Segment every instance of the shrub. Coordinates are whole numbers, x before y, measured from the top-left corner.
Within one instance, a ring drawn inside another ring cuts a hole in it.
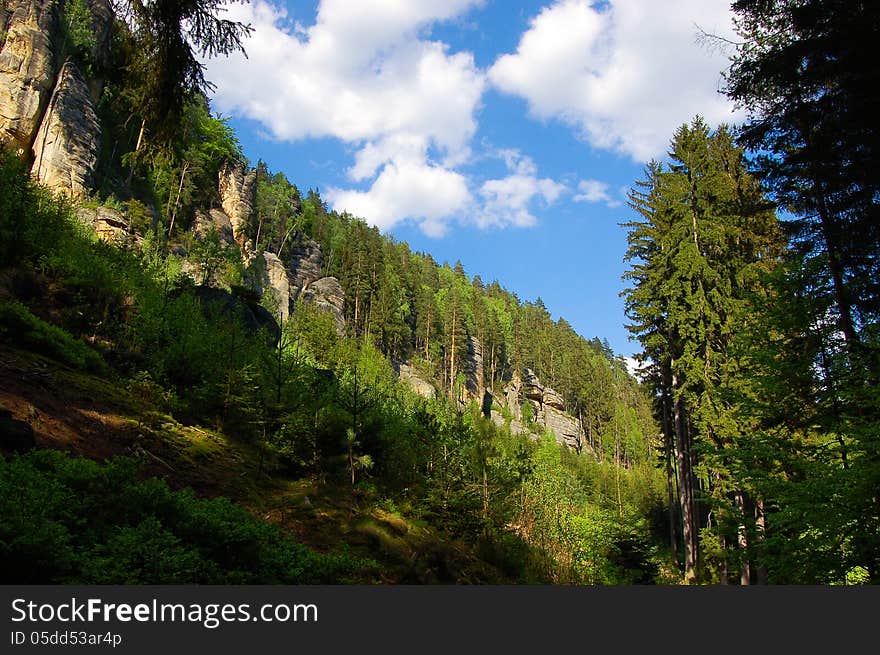
[[[0,461],[0,580],[5,584],[307,584],[343,582],[364,564],[346,553],[339,556],[322,556],[289,539],[275,526],[263,522],[226,498],[200,499],[191,490],[171,491],[165,481],[155,478],[138,481],[136,461],[120,457],[104,464],[54,451],[42,450]]]

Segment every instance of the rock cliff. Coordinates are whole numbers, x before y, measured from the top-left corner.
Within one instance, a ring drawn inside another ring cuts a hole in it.
[[[542,383],[537,375],[530,369],[524,369],[521,376],[515,371],[504,391],[504,402],[512,419],[510,425],[512,432],[524,431],[528,428],[523,424],[522,407],[524,403],[529,403],[535,423],[542,429],[553,433],[559,443],[579,452],[584,448],[584,434],[579,420],[566,412],[564,401],[560,394]],[[502,413],[495,410],[491,414],[491,419],[499,425],[507,422]]]
[[[300,292],[312,282],[324,277],[323,268],[323,253],[320,247],[315,241],[296,235],[290,247],[290,257],[288,266],[291,272],[291,285],[294,297],[298,296]]]
[[[6,38],[0,51],[0,145],[15,150],[21,159],[30,160],[32,146],[56,81],[55,58],[52,40],[58,29],[58,3],[51,0],[22,0],[18,2],[5,3],[7,14]]]
[[[92,190],[93,176],[98,157],[101,131],[93,105],[101,95],[102,83],[98,76],[86,81],[73,61],[60,62],[65,56],[65,42],[61,22],[64,3],[56,0],[13,0],[4,3],[0,17],[6,37],[0,45],[0,146],[13,150],[22,160],[32,164],[32,172],[38,180],[53,190],[77,198],[86,196]],[[110,0],[86,0],[91,13],[95,45],[90,57],[98,68],[107,65],[113,16]]]
[[[409,363],[405,362],[395,363],[394,369],[400,380],[404,381],[414,390],[416,394],[425,398],[434,398],[437,392],[433,384],[414,367]]]
[[[100,145],[100,129],[88,86],[75,64],[67,61],[61,70],[49,103],[32,147],[33,166],[32,173],[37,180],[52,190],[76,198],[86,198],[93,187],[93,175],[97,164]]]
[[[218,188],[222,209],[228,217],[234,241],[245,254],[253,249],[253,244],[248,238],[246,232],[254,210],[256,185],[256,171],[249,171],[243,162],[233,162],[227,161],[220,167]]]
[[[320,309],[330,312],[334,319],[337,333],[343,336],[345,329],[345,319],[344,315],[345,299],[345,294],[337,278],[327,276],[310,283],[301,291],[299,298],[304,302],[309,303]]]

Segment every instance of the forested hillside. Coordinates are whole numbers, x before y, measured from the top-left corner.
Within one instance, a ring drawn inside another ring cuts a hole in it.
[[[0,15],[0,409],[0,570],[4,582],[53,583],[741,583],[850,584],[880,579],[880,461],[878,457],[877,130],[867,109],[878,97],[863,59],[878,12],[834,2],[736,2],[741,34],[725,90],[750,112],[745,127],[713,127],[698,118],[674,132],[667,160],[650,163],[620,215],[629,239],[626,303],[632,331],[643,347],[640,380],[600,337],[587,339],[543,305],[467,273],[461,263],[438,262],[353,216],[331,210],[315,189],[304,190],[264,162],[248,162],[228,121],[212,112],[200,57],[238,51],[250,27],[219,19],[218,2],[110,2],[106,0],[6,0]]]

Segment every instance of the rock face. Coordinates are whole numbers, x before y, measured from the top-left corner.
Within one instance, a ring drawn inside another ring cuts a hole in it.
[[[332,314],[336,325],[337,332],[341,337],[345,331],[345,319],[344,315],[345,295],[338,279],[334,277],[323,277],[307,285],[300,294],[300,299]]]
[[[37,180],[52,190],[77,198],[87,197],[93,186],[93,174],[98,161],[100,128],[87,84],[74,63],[68,61],[62,68],[32,148],[33,162],[32,173]]]
[[[131,242],[138,243],[142,241],[142,237],[132,232],[127,218],[120,212],[110,208],[101,206],[96,208],[84,207],[77,208],[77,216],[81,222],[92,226],[100,239],[110,243],[122,243]]]
[[[514,371],[510,381],[504,390],[506,404],[514,418],[520,421],[521,417],[521,403],[522,381],[518,372]]]
[[[196,212],[193,223],[193,230],[199,238],[205,238],[212,230],[216,232],[221,242],[226,244],[230,244],[234,243],[234,235],[232,225],[229,217],[224,211],[216,209],[209,210],[200,210]]]
[[[3,3],[8,13],[11,6],[12,12],[7,14],[7,34],[0,53],[0,146],[6,146],[16,151],[23,160],[29,159],[33,142],[39,128],[55,82],[54,54],[50,36],[57,32],[58,12],[58,3],[52,0],[21,0]]]
[[[256,186],[256,170],[248,171],[243,162],[231,162],[227,161],[220,167],[218,188],[222,207],[229,220],[233,237],[243,253],[248,252],[248,244],[253,250],[253,244],[249,244],[246,230],[254,210]]]
[[[483,354],[481,342],[475,337],[472,336],[468,338],[468,348],[464,367],[466,378],[466,389],[472,396],[477,398],[482,399],[485,391],[484,382]]]
[[[276,254],[264,251],[263,256],[266,265],[265,276],[265,283],[262,285],[263,293],[270,292],[278,308],[279,319],[282,323],[286,321],[290,313],[290,284],[287,270]]]
[[[306,287],[313,282],[323,277],[323,254],[321,248],[314,240],[297,238],[291,246],[289,265],[291,276],[290,282],[295,298]]]
[[[566,413],[563,399],[559,393],[543,384],[532,369],[524,369],[521,378],[515,371],[504,391],[508,410],[513,417],[509,425],[514,433],[528,431],[522,422],[522,404],[527,401],[532,409],[535,423],[545,430],[553,432],[558,443],[563,444],[578,452],[582,450],[584,443],[584,435],[579,420]],[[490,416],[495,423],[501,425],[506,422],[503,415],[494,409]]]
[[[110,49],[113,25],[114,14],[111,0],[85,0],[90,8],[93,17],[92,24],[93,33],[95,37],[95,44],[92,55],[99,69],[106,69],[110,64]],[[95,100],[100,97],[100,89],[97,95],[92,95]]]
[[[403,362],[395,365],[395,370],[399,378],[407,383],[412,387],[416,394],[425,398],[434,398],[436,395],[436,390],[433,385],[418,372],[418,370],[409,363]]]

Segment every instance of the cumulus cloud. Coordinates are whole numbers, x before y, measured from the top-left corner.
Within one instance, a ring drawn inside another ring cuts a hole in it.
[[[578,193],[572,199],[577,202],[596,203],[602,203],[611,208],[620,206],[621,202],[610,195],[608,183],[597,180],[590,179],[588,180],[581,180],[578,184]]]
[[[550,178],[537,178],[537,167],[531,158],[514,149],[504,149],[496,153],[505,163],[510,174],[504,177],[485,181],[478,190],[482,205],[476,213],[476,222],[480,227],[505,226],[531,227],[538,221],[531,210],[534,202],[543,202],[545,206],[553,204],[567,188]]]
[[[527,99],[530,113],[538,119],[559,119],[574,127],[582,138],[595,147],[617,151],[640,161],[662,156],[675,128],[699,113],[710,123],[735,121],[730,103],[717,91],[721,73],[728,65],[724,53],[708,50],[696,41],[697,25],[708,32],[734,39],[728,0],[671,0],[665,3],[642,0],[611,0],[603,4],[584,0],[560,0],[540,11],[522,36],[515,53],[500,56],[489,70],[489,80],[500,90]]]
[[[209,60],[209,76],[218,88],[214,102],[220,111],[255,119],[276,139],[289,141],[315,137],[333,137],[356,146],[355,162],[348,172],[351,182],[371,185],[366,191],[333,188],[324,195],[337,209],[350,211],[386,228],[405,218],[421,219],[427,232],[440,233],[439,222],[463,209],[471,199],[464,177],[452,169],[470,157],[469,144],[477,128],[475,113],[486,85],[485,74],[476,67],[471,53],[451,53],[445,44],[420,38],[427,26],[459,16],[482,0],[408,0],[321,0],[314,26],[292,22],[286,10],[263,0],[243,5],[228,5],[227,18],[252,24],[256,32],[245,44],[248,55]]]
[[[381,172],[367,191],[330,188],[325,193],[326,198],[335,207],[362,218],[382,229],[388,228],[406,218],[418,218],[423,230],[431,236],[442,236],[446,230],[446,220],[470,205],[471,199],[466,179],[460,173],[438,166],[415,162],[400,166],[393,161],[384,165]]]

